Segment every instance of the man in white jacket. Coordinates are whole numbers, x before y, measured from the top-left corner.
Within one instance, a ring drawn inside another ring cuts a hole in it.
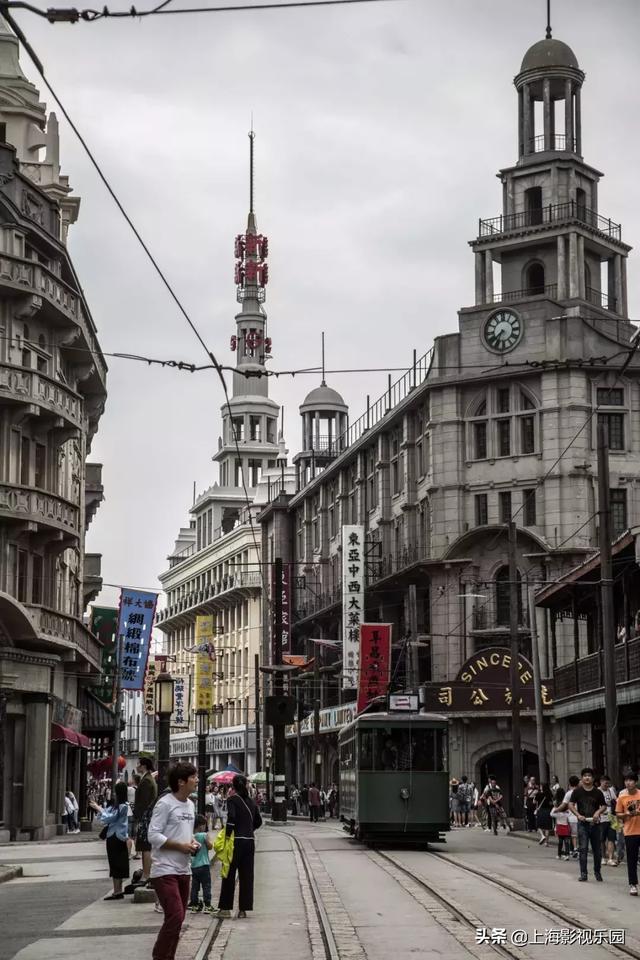
[[[193,838],[195,813],[193,802],[188,798],[196,790],[198,781],[196,769],[191,763],[178,763],[169,770],[168,779],[171,792],[160,797],[153,810],[148,832],[148,836],[152,849],[151,882],[164,912],[164,923],[160,930],[152,952],[153,960],[174,960],[189,898],[191,874],[191,857],[199,848],[199,843]]]

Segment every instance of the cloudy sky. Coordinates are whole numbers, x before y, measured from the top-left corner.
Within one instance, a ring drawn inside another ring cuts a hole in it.
[[[527,47],[544,36],[546,0],[390,0],[380,3],[319,9],[205,14],[53,25],[22,11],[16,16],[43,62],[49,78],[95,152],[111,182],[217,357],[230,364],[229,338],[234,331],[233,237],[245,227],[248,200],[248,131],[252,112],[256,134],[256,207],[259,229],[270,237],[270,279],[266,302],[276,370],[318,365],[321,329],[326,331],[328,368],[408,366],[413,348],[426,353],[437,335],[457,330],[457,308],[473,303],[474,267],[467,241],[475,236],[478,218],[500,214],[499,168],[515,163],[517,102],[512,81]],[[90,529],[87,549],[102,553],[104,582],[154,588],[192,499],[193,482],[201,492],[218,476],[211,459],[220,431],[221,388],[213,372],[193,375],[109,360],[109,399],[90,458],[104,463],[105,500]],[[68,127],[61,121],[61,163],[83,205],[68,242],[105,349],[202,362],[202,350],[145,258]],[[640,235],[638,58],[640,3],[636,0],[554,0],[553,35],[571,44],[587,77],[583,93],[583,146],[586,161],[607,174],[600,193],[600,213],[623,223],[623,239],[633,244]],[[286,439],[292,453],[300,447],[299,404],[318,376],[271,379],[271,394],[285,405]],[[327,380],[344,394],[354,420],[362,413],[367,392],[376,397],[385,390],[386,373],[331,375]],[[635,251],[630,258],[630,315],[640,315],[640,278]],[[173,0],[173,8],[216,5],[205,0]],[[114,602],[118,591],[105,587],[100,601]],[[36,72],[22,53],[23,69],[37,83]]]

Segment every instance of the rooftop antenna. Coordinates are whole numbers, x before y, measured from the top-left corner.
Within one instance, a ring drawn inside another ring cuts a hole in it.
[[[323,331],[321,335],[322,349],[322,378],[321,385],[326,387],[325,376],[325,335]]]
[[[546,39],[552,39],[551,16],[551,0],[547,0],[547,18],[546,35]]]
[[[251,114],[251,129],[249,133],[250,145],[250,204],[249,211],[251,215],[254,211],[254,144],[255,134],[253,128],[253,114]]]

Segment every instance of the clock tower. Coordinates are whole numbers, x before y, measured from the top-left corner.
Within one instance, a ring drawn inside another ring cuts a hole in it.
[[[599,211],[598,188],[602,174],[583,160],[582,149],[581,93],[585,76],[570,46],[550,36],[550,29],[546,38],[534,44],[526,53],[514,82],[518,100],[518,161],[498,173],[502,186],[502,213],[479,221],[478,237],[470,243],[475,255],[475,309],[462,311],[478,328],[481,347],[493,354],[509,355],[513,350],[515,362],[531,352],[537,339],[530,321],[546,312],[542,304],[552,301],[559,305],[554,314],[571,313],[588,318],[591,325],[620,339],[628,339],[632,331],[627,319],[626,260],[630,247],[621,241],[621,226]]]

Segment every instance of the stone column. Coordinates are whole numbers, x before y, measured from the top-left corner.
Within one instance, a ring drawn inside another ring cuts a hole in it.
[[[554,149],[553,134],[553,129],[552,104],[550,92],[550,78],[545,78],[543,82],[543,107],[544,129],[544,150],[550,150]]]
[[[525,83],[522,90],[523,127],[523,138],[524,146],[523,153],[525,156],[532,152],[531,145],[531,139],[533,135],[532,124],[532,115],[530,98],[529,85]]]
[[[565,299],[567,296],[566,258],[566,239],[563,235],[559,235],[557,239],[557,295],[558,299]]]
[[[577,235],[574,231],[569,234],[569,297],[574,298],[579,296],[578,260],[578,250]]]
[[[476,305],[480,305],[485,302],[484,295],[484,256],[482,251],[475,251],[475,301]]]
[[[622,293],[622,303],[618,305],[617,310],[618,314],[626,318],[628,315],[628,304],[627,281],[627,261],[626,257],[622,256],[621,259]]]
[[[43,838],[47,814],[50,765],[51,710],[48,696],[43,694],[34,696],[27,701],[26,712],[23,825],[43,832],[40,836],[36,833],[35,839]]]
[[[580,87],[577,87],[575,93],[575,129],[576,151],[578,155],[582,155],[581,130],[581,91]]]
[[[569,78],[565,82],[565,149],[568,151],[573,151],[574,130],[573,115],[573,98],[572,83]]]
[[[523,98],[523,89],[521,88],[518,92],[518,156],[523,156],[525,152],[524,145],[524,121]]]
[[[580,235],[577,236],[577,255],[578,277],[578,296],[582,298],[586,297],[585,271],[584,248],[584,238]]]
[[[615,304],[609,304],[609,308],[614,310],[618,313],[621,313],[623,301],[622,268],[622,254],[616,254],[614,260],[614,274]]]
[[[486,250],[485,253],[485,302],[489,303],[493,302],[493,265],[492,254],[490,250]]]

